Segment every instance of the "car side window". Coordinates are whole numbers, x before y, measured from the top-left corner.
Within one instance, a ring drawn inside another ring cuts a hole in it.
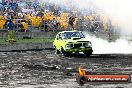
[[[59,37],[59,39],[62,39],[61,34],[60,32]]]
[[[61,34],[60,32],[56,37],[57,40],[62,39]]]
[[[56,37],[57,40],[59,40],[59,33]]]
[[[67,38],[65,33],[62,33],[62,39],[66,39]]]

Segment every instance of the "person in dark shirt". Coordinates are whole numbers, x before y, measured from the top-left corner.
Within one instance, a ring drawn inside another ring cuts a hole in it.
[[[74,29],[74,25],[75,19],[76,17],[71,16],[69,19],[68,23],[71,28]]]
[[[12,20],[9,20],[8,24],[7,22],[8,30],[13,30],[14,26],[14,22],[13,24]]]

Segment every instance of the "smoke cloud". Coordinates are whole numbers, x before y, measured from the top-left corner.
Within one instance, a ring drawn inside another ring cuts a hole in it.
[[[102,11],[103,12],[110,18],[111,18],[112,21],[114,21],[118,22],[118,24],[120,27],[122,31],[122,34],[131,34],[132,32],[132,27],[131,23],[132,19],[132,9],[131,11],[132,5],[131,6],[132,1],[130,0],[93,0],[94,2]]]
[[[104,14],[109,17],[112,21],[116,21],[118,24],[118,25],[121,29],[121,33],[122,35],[126,34],[130,36],[131,36],[132,32],[132,9],[131,11],[132,5],[131,6],[132,1],[130,0],[92,0],[90,1],[99,8],[99,14]],[[103,54],[116,53],[127,54],[131,54],[132,52],[132,42],[128,41],[126,38],[122,39],[122,37],[114,42],[109,42],[106,40],[100,39],[102,38],[98,38],[91,36],[87,35],[87,39],[91,40],[91,41],[93,44],[93,49],[95,54]]]
[[[97,54],[131,54],[132,52],[132,42],[130,41],[125,40],[127,39],[119,39],[114,42],[109,42],[106,40],[99,38],[94,37],[96,36],[91,36],[87,35],[86,38],[87,39],[91,41],[92,42],[93,50],[94,52],[92,53]]]

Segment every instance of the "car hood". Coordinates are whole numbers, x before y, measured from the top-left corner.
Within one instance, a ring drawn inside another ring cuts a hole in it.
[[[85,38],[73,38],[75,39],[71,38],[73,39],[68,39],[67,38],[66,43],[70,43],[83,42],[90,42]]]

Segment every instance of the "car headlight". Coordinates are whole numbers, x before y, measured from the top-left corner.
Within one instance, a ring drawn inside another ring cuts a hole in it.
[[[70,44],[66,44],[66,49],[70,49],[71,47],[71,45]]]
[[[86,47],[92,47],[92,43],[90,42],[86,44]]]

